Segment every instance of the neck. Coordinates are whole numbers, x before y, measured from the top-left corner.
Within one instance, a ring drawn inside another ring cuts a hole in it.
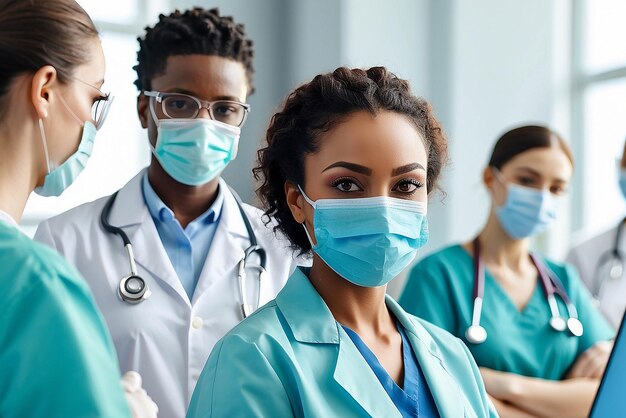
[[[4,122],[0,123],[0,165],[0,210],[7,212],[17,223],[21,219],[28,197],[37,185],[38,179],[44,175],[46,166],[43,148],[36,123],[28,123],[23,115],[17,115],[10,111],[5,115]],[[21,121],[15,124],[8,121]]]
[[[386,286],[368,288],[355,285],[340,276],[336,273],[314,253],[313,262],[309,275],[309,279],[329,308],[337,322],[350,328],[360,334],[380,334],[388,331],[390,326],[396,329],[385,303]]]
[[[480,233],[478,237],[481,248],[481,257],[485,263],[509,268],[516,271],[522,269],[529,261],[529,239],[516,239],[512,238],[506,233],[497,219],[493,210],[492,210],[486,226]]]
[[[163,169],[153,156],[152,161],[148,169],[148,178],[153,189],[165,204],[169,208],[173,211],[176,218],[183,228],[210,208],[217,196],[219,181],[217,177],[208,183],[200,186],[191,186],[179,183],[168,175]]]

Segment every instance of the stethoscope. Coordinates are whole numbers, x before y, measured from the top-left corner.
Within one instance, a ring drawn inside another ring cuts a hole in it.
[[[579,321],[576,308],[567,294],[562,283],[555,274],[550,271],[538,258],[531,254],[530,257],[538,272],[544,293],[549,305],[551,316],[549,324],[555,331],[562,332],[568,330],[571,335],[578,337],[582,336],[583,332],[583,324]],[[485,284],[485,273],[484,264],[480,257],[480,246],[478,238],[473,241],[474,273],[473,304],[472,320],[471,324],[467,329],[465,335],[467,341],[473,344],[482,344],[487,338],[487,332],[485,328],[480,325]],[[567,319],[561,316],[555,295],[558,295],[563,301],[567,307],[568,315]]]
[[[604,292],[605,285],[609,281],[614,281],[619,279],[622,277],[624,270],[624,255],[620,248],[621,239],[626,219],[625,217],[618,225],[613,247],[609,250],[603,253],[596,265],[593,284],[592,295],[594,302],[598,304]],[[608,272],[608,274],[600,273],[602,272]]]
[[[250,241],[250,246],[244,250],[244,255],[238,264],[237,271],[239,292],[241,299],[241,312],[244,318],[248,316],[259,307],[261,295],[261,286],[266,273],[267,254],[264,248],[258,244],[257,238],[250,221],[244,209],[240,198],[231,188],[231,192],[234,197],[245,225]],[[149,298],[151,293],[147,282],[138,274],[131,241],[123,230],[110,224],[109,216],[118,193],[117,191],[107,201],[101,213],[100,221],[102,226],[107,232],[121,237],[128,256],[131,273],[121,278],[118,288],[118,294],[122,300],[130,304],[137,304]],[[255,306],[248,303],[246,283],[247,276],[246,272],[248,268],[256,270],[258,274],[258,294]],[[259,264],[248,266],[249,257],[256,253],[259,258]]]

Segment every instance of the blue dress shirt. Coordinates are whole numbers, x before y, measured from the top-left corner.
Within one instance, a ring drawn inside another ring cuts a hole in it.
[[[224,199],[223,190],[219,187],[216,199],[209,209],[190,223],[183,229],[173,212],[159,197],[150,184],[146,173],[142,180],[142,188],[144,199],[155,225],[161,241],[173,267],[191,301],[219,222]]]

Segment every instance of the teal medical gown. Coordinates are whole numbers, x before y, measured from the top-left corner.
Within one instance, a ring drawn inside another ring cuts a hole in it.
[[[479,366],[534,377],[553,380],[562,380],[579,355],[599,341],[613,339],[614,333],[606,321],[592,304],[591,298],[572,266],[544,260],[546,264],[561,280],[578,311],[579,318],[585,328],[582,337],[575,337],[568,333],[555,331],[549,326],[550,310],[539,281],[526,307],[521,312],[489,271],[485,269],[485,292],[480,324],[487,330],[487,340],[481,344],[472,344],[465,340],[465,332],[471,323],[473,304],[473,258],[461,245],[454,245],[429,256],[417,264],[412,270],[399,300],[400,305],[409,312],[445,329],[464,340]],[[566,306],[557,295],[557,302],[562,315],[567,315]]]
[[[341,326],[336,322],[326,304],[309,281],[303,270],[297,269],[277,297],[234,328],[215,346],[195,388],[187,415],[188,418],[219,417],[401,417],[399,411],[364,358]],[[385,303],[406,331],[441,417],[491,417],[497,415],[486,395],[478,370],[467,349],[459,340],[442,330],[407,314],[388,296]]]
[[[0,220],[0,418],[57,418],[107,418],[130,417],[130,412],[119,382],[120,376],[112,343],[86,284],[78,274],[54,251],[32,241],[16,228]]]

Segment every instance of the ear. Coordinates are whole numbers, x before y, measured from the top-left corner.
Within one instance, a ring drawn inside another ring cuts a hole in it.
[[[488,189],[491,189],[493,181],[494,181],[494,174],[491,168],[492,167],[487,166],[483,171],[483,182]]]
[[[149,98],[142,93],[141,92],[137,98],[137,111],[139,119],[141,123],[142,128],[146,129],[148,126],[148,122],[150,117],[149,114]]]
[[[51,89],[57,82],[57,72],[55,68],[50,65],[46,65],[39,69],[33,76],[31,86],[30,98],[38,118],[42,119],[47,118],[49,112]]]
[[[297,186],[293,183],[289,181],[286,181],[284,187],[287,203],[294,218],[298,223],[302,224],[306,219],[304,208],[304,199]]]

